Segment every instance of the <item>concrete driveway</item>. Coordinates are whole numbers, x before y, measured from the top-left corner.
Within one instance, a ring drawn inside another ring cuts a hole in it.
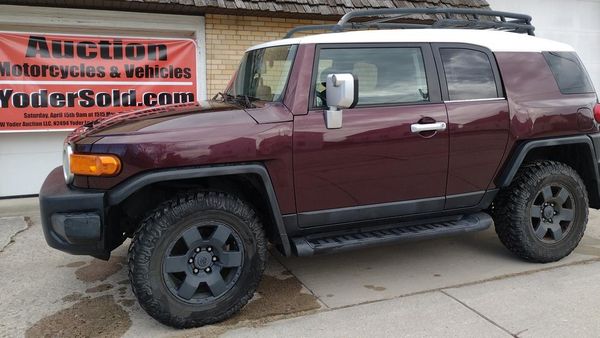
[[[391,336],[512,336],[535,337],[561,336],[598,337],[600,333],[600,212],[591,211],[587,234],[574,253],[560,262],[551,264],[533,264],[520,261],[503,248],[492,230],[456,237],[308,258],[284,258],[273,252],[264,278],[254,299],[235,317],[221,324],[192,330],[175,330],[155,322],[139,307],[129,287],[125,265],[127,245],[118,248],[109,262],[64,254],[47,247],[41,229],[36,199],[0,200],[0,336],[91,336],[124,337],[151,336],[189,337],[222,335],[232,337],[329,336],[340,337]]]

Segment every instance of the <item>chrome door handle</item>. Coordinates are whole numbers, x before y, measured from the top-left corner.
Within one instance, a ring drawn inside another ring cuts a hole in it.
[[[411,132],[414,133],[419,133],[427,131],[441,131],[446,130],[447,126],[448,125],[444,122],[438,122],[434,123],[430,123],[424,124],[419,123],[413,124],[411,126]]]

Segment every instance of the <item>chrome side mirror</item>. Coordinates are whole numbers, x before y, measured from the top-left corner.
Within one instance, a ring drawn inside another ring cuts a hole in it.
[[[358,81],[352,74],[346,73],[344,74],[328,74],[326,82],[326,97],[328,108],[325,112],[325,117],[326,127],[329,129],[337,129],[342,127],[343,108],[352,108],[357,104],[358,98]]]

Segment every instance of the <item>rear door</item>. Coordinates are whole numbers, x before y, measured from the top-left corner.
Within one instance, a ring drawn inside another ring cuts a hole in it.
[[[508,103],[505,97],[500,76],[493,53],[486,48],[464,44],[433,44],[434,52],[440,80],[442,96],[448,113],[449,124],[448,128],[450,141],[446,209],[462,208],[476,205],[481,201],[487,190],[495,188],[492,181],[499,166],[507,144],[509,135],[509,114]]]
[[[316,46],[311,95],[308,114],[295,116],[293,141],[295,186],[299,226],[304,227],[442,210],[444,206],[448,160],[448,134],[446,130],[447,117],[445,105],[442,101],[431,46],[427,44],[337,44]],[[343,126],[339,129],[327,129],[324,122],[325,96],[323,81],[332,73],[352,73],[359,80],[359,98],[357,106],[343,111]],[[429,130],[419,131],[419,126]]]

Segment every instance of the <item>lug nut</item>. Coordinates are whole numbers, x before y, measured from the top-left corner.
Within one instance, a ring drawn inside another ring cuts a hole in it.
[[[210,273],[211,272],[211,268],[210,267],[206,267],[208,268],[205,268],[205,272]]]
[[[201,247],[200,249],[199,247],[195,249],[196,254],[197,253],[201,251]]]
[[[217,261],[217,257],[215,256],[213,256],[212,259],[213,262]]]
[[[194,275],[195,274],[199,273],[199,269],[195,268],[193,270]]]
[[[554,215],[557,215],[559,213],[556,211],[554,211]]]
[[[207,247],[207,251],[210,252],[212,251],[212,247],[208,246],[210,247]]]
[[[189,264],[192,264],[193,262],[193,258],[190,258],[188,261]]]
[[[553,223],[553,219],[549,219],[549,222],[552,223]]]

